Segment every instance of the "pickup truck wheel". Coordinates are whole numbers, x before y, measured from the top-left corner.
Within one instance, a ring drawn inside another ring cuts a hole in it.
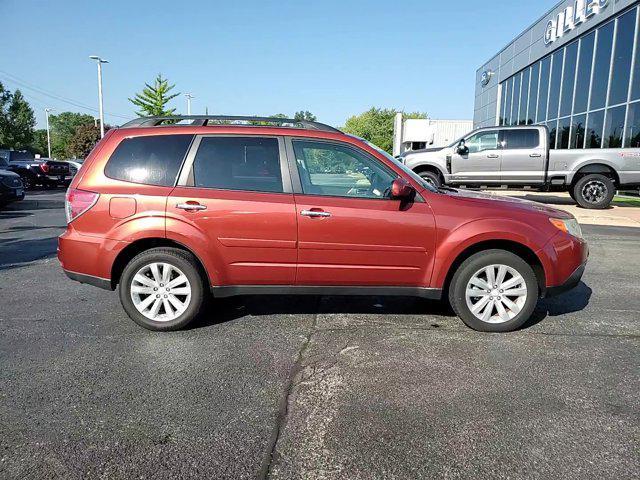
[[[419,176],[424,180],[431,185],[436,188],[438,188],[442,185],[442,181],[439,175],[436,173],[429,171],[423,171],[418,173]]]
[[[605,208],[609,205],[615,194],[615,186],[612,180],[607,176],[600,174],[590,174],[584,176],[577,181],[573,188],[574,197],[579,206],[590,209],[601,209]]]
[[[30,190],[34,188],[34,183],[30,176],[24,175],[25,176],[21,176],[22,183],[25,190]]]
[[[529,319],[535,308],[539,294],[537,279],[531,267],[519,256],[505,250],[493,249],[476,253],[463,262],[453,276],[449,290],[449,300],[453,309],[466,325],[475,330],[487,332],[505,332],[514,330],[520,327]]]
[[[169,331],[183,328],[199,314],[205,298],[204,281],[199,272],[196,259],[190,253],[174,248],[153,248],[139,254],[130,261],[125,268],[120,279],[119,294],[122,305],[129,317],[139,325],[147,329],[157,331]]]

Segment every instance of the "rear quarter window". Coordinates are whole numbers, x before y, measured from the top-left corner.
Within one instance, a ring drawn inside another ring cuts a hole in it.
[[[503,130],[503,149],[525,149],[534,148],[539,146],[539,131],[536,129],[515,129],[511,130]]]
[[[193,138],[193,135],[159,135],[128,138],[121,141],[109,159],[104,171],[106,176],[113,179],[136,183],[161,186],[173,186],[182,163]]]

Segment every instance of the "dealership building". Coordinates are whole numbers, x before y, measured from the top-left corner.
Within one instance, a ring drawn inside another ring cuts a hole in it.
[[[638,0],[563,0],[476,71],[474,127],[506,125],[544,124],[550,129],[550,146],[561,149],[640,147],[640,16]]]

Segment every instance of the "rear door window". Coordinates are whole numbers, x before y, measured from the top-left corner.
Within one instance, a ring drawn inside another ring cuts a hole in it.
[[[182,163],[193,138],[193,135],[156,135],[127,138],[120,142],[109,159],[105,168],[105,175],[111,178],[136,183],[161,186],[173,186]]]
[[[188,180],[188,185],[200,188],[211,188],[229,190],[236,190],[280,193],[284,192],[278,141],[276,138],[250,137],[202,137]]]
[[[536,129],[515,129],[511,130],[502,130],[502,149],[527,149],[539,147],[539,131]]]

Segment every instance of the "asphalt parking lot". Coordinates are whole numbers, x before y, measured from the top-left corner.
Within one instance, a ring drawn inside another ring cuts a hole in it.
[[[540,302],[533,321],[526,328],[511,334],[480,334],[466,328],[445,306],[420,300],[376,297],[238,298],[214,304],[201,322],[182,333],[154,333],[141,329],[125,316],[115,293],[72,282],[64,276],[55,257],[56,239],[64,227],[63,192],[31,192],[26,200],[0,211],[0,477],[5,478],[416,478],[637,478],[640,471],[640,294],[640,228],[585,226],[592,255],[582,284],[565,295]]]

